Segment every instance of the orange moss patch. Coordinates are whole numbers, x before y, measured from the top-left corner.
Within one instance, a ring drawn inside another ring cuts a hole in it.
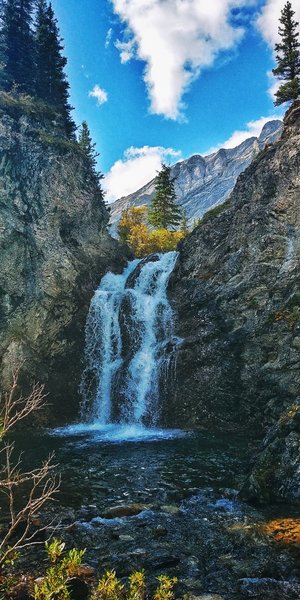
[[[286,518],[282,519],[275,519],[267,523],[262,526],[263,532],[275,540],[284,544],[293,545],[300,545],[300,519]]]

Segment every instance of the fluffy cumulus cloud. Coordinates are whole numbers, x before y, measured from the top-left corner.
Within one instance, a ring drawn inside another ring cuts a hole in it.
[[[182,116],[183,107],[182,98],[184,93],[193,80],[198,77],[203,69],[211,66],[220,52],[233,49],[240,40],[244,32],[243,28],[234,24],[231,13],[232,9],[253,4],[251,0],[112,0],[115,12],[126,25],[125,39],[117,43],[122,63],[126,62],[134,57],[145,62],[144,78],[149,94],[152,112],[176,120]]]
[[[107,92],[103,89],[97,84],[96,84],[93,89],[89,92],[89,97],[96,98],[98,105],[101,105],[107,102],[108,100],[108,96]]]
[[[278,119],[282,118],[282,114],[278,112],[279,113],[268,117],[261,117],[257,120],[249,121],[246,125],[244,129],[234,131],[228,139],[221,143],[216,147],[210,149],[204,154],[210,154],[216,151],[221,148],[233,148],[237,146],[247,139],[251,137],[257,137],[259,136],[264,125],[271,120]]]
[[[258,17],[256,23],[258,28],[264,39],[273,51],[275,45],[279,40],[278,28],[281,11],[286,3],[286,0],[267,0]],[[270,70],[267,74],[269,81],[268,93],[274,101],[276,91],[277,91],[280,85],[280,81],[274,77]],[[300,3],[294,1],[292,3],[295,14],[294,18],[299,22],[300,20]]]
[[[170,148],[145,146],[141,148],[131,147],[125,151],[123,158],[115,162],[106,176],[103,183],[104,190],[106,191],[106,200],[110,202],[136,191],[155,177],[157,171],[160,169],[162,161],[173,161],[181,157],[181,153]]]

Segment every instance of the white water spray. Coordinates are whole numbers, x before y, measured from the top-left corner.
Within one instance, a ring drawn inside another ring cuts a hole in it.
[[[88,317],[86,329],[85,368],[82,379],[81,390],[83,398],[82,417],[86,421],[104,426],[114,422],[140,426],[146,422],[151,426],[156,425],[159,414],[159,375],[165,359],[165,350],[173,335],[172,310],[168,301],[166,291],[169,278],[174,267],[177,256],[176,251],[157,255],[140,265],[140,260],[132,260],[121,275],[109,273],[103,278],[92,300]]]

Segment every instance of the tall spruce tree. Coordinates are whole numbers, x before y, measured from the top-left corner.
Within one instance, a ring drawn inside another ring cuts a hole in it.
[[[75,124],[71,117],[71,112],[72,108],[69,103],[69,84],[64,69],[67,63],[67,59],[62,55],[63,47],[62,40],[60,37],[59,30],[51,3],[49,6],[45,0],[38,0],[36,22],[35,48],[36,48],[35,58],[36,62],[36,92],[37,96],[55,108],[60,114],[63,121],[66,133],[70,138],[74,138],[75,132]]]
[[[88,125],[86,121],[83,121],[78,137],[78,144],[85,156],[89,165],[92,176],[95,180],[98,186],[99,191],[101,195],[101,199],[105,198],[104,197],[104,193],[101,186],[101,180],[105,176],[97,170],[97,159],[99,155],[96,150],[96,145],[97,144],[93,143]]]
[[[296,30],[300,24],[293,19],[295,13],[292,9],[291,1],[287,1],[281,12],[281,16],[279,20],[281,25],[278,29],[281,41],[275,45],[277,67],[273,70],[273,74],[281,80],[286,81],[279,88],[275,95],[275,105],[279,105],[285,102],[297,99],[300,94],[300,44],[298,38],[300,33]]]
[[[14,85],[18,86],[19,91],[32,94],[34,91],[34,41],[31,27],[32,21],[33,0],[6,0],[2,2],[1,29],[1,46],[2,78],[1,76],[2,89],[10,90]]]
[[[148,217],[149,224],[157,228],[162,228],[166,229],[171,226],[178,226],[181,220],[181,211],[176,202],[176,195],[174,185],[175,178],[172,178],[171,173],[171,167],[163,164],[156,178],[155,185],[155,193],[149,208]]]

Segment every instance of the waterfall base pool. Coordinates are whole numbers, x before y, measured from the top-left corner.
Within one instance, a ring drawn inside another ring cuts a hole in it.
[[[177,429],[164,429],[148,428],[133,424],[114,424],[112,423],[104,425],[96,421],[89,423],[78,423],[70,425],[66,427],[58,428],[49,431],[50,435],[61,437],[66,437],[75,436],[82,439],[82,444],[88,444],[105,442],[109,443],[136,442],[148,441],[169,440],[193,435],[191,433]]]
[[[273,523],[282,522],[300,523],[298,511],[292,507],[271,506],[259,511],[238,500],[237,491],[247,472],[249,457],[254,452],[244,438],[233,435],[215,435],[196,433],[172,432],[144,430],[138,432],[130,427],[109,426],[105,428],[80,425],[58,430],[50,435],[20,436],[17,441],[18,448],[24,450],[25,466],[35,467],[50,451],[55,451],[55,459],[59,463],[62,479],[58,502],[48,508],[46,517],[59,516],[61,530],[55,534],[64,538],[68,547],[87,548],[86,561],[100,573],[107,569],[115,568],[119,577],[127,576],[135,569],[144,568],[150,583],[162,572],[179,578],[178,595],[188,592],[194,595],[217,594],[224,600],[239,600],[245,597],[240,591],[252,578],[257,582],[249,585],[260,586],[263,579],[274,580],[266,587],[280,585],[275,582],[296,581],[296,562],[299,546],[285,542],[277,543],[272,533]],[[256,598],[300,598],[289,591],[289,596],[268,595],[265,586],[264,596],[257,593]],[[41,548],[33,559],[40,564],[43,557]],[[23,560],[28,564],[29,554]]]

